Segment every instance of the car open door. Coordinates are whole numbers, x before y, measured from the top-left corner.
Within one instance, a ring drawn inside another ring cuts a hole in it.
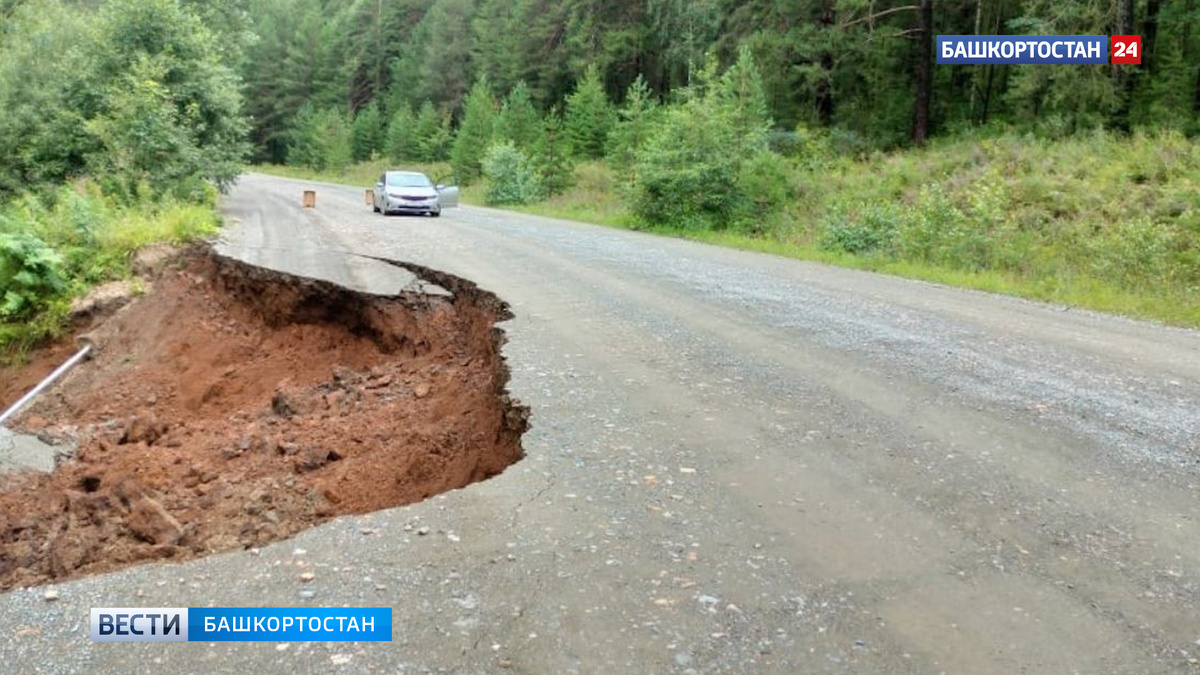
[[[436,187],[439,197],[439,205],[443,208],[450,208],[459,206],[459,186],[452,184],[446,184],[438,183]]]

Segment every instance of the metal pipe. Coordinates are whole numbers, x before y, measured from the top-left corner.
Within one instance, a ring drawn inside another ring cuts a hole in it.
[[[20,399],[11,406],[0,415],[0,426],[1,426],[52,384],[56,380],[88,356],[94,347],[91,343],[85,342],[80,350],[66,362],[61,365]]]

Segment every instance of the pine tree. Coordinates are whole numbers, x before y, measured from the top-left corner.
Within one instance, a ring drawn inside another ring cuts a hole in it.
[[[415,135],[416,148],[415,159],[426,162],[435,162],[447,160],[448,151],[452,140],[451,121],[448,114],[439,114],[431,102],[427,101],[422,106],[416,121]]]
[[[588,69],[572,94],[567,97],[564,123],[566,134],[570,141],[572,149],[576,156],[587,158],[599,158],[603,156],[608,135],[615,120],[615,112],[605,93],[598,68],[593,64]]]
[[[351,126],[343,113],[335,108],[319,109],[311,105],[304,105],[292,122],[287,158],[289,164],[309,167],[318,171],[342,169],[350,163],[352,158]]]
[[[418,138],[415,118],[409,104],[403,103],[392,117],[388,127],[387,140],[387,156],[394,161],[409,161],[418,159]]]
[[[546,194],[552,196],[566,191],[573,183],[574,167],[570,151],[570,145],[565,136],[562,119],[557,110],[550,110],[545,117],[542,132],[534,151],[534,162],[541,177],[543,188]]]
[[[542,133],[542,120],[531,100],[527,86],[521,80],[505,98],[496,120],[495,135],[497,139],[511,140],[516,148],[527,152],[536,146]]]
[[[422,28],[428,37],[421,57],[419,81],[412,83],[401,83],[407,86],[417,85],[422,98],[430,100],[437,105],[446,109],[455,110],[463,103],[463,97],[474,70],[472,62],[473,35],[471,21],[474,8],[474,0],[436,0],[422,22]]]
[[[624,174],[631,174],[638,150],[645,144],[651,133],[658,111],[657,104],[649,87],[644,78],[639,75],[627,92],[624,105],[619,112],[619,120],[610,134],[607,151],[607,158],[615,171]]]
[[[763,89],[761,77],[749,47],[743,46],[739,51],[738,60],[722,76],[716,93],[724,110],[730,117],[735,131],[741,140],[740,151],[752,151],[765,147],[766,138],[772,124],[769,109]]]
[[[364,161],[369,160],[377,153],[381,152],[384,148],[386,129],[383,122],[383,118],[377,105],[374,102],[362,109],[354,119],[352,130],[352,157],[354,161]]]
[[[495,116],[495,102],[486,76],[482,76],[477,81],[465,99],[465,108],[462,122],[458,130],[451,154],[451,163],[455,176],[461,185],[469,185],[480,176],[481,162],[492,141]]]

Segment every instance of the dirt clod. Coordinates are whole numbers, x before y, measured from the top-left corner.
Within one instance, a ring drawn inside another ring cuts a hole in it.
[[[249,548],[287,537],[337,515],[359,513],[405,504],[497,474],[521,457],[520,437],[527,427],[528,411],[505,394],[508,371],[499,352],[503,336],[494,324],[509,317],[503,303],[467,282],[442,276],[433,281],[453,291],[453,297],[367,296],[327,283],[266,271],[204,251],[189,251],[173,262],[154,261],[158,277],[151,293],[135,300],[98,329],[106,337],[98,356],[77,368],[18,420],[19,428],[34,420],[41,435],[71,442],[78,449],[53,472],[0,475],[0,589],[108,570],[146,560],[181,560],[239,546]],[[0,371],[0,405],[17,397],[35,375],[11,368]],[[32,357],[29,368],[45,368],[69,350],[53,347]]]

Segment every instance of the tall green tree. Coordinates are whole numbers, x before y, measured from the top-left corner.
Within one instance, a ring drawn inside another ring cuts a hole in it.
[[[349,66],[343,52],[339,22],[327,20],[321,0],[251,0],[252,25],[256,38],[247,48],[242,68],[249,114],[253,122],[251,136],[257,160],[282,163],[285,159],[291,134],[291,122],[303,105],[310,104],[317,107],[349,107]]]
[[[572,94],[566,98],[565,117],[565,130],[574,152],[580,157],[598,158],[603,156],[608,135],[615,121],[615,111],[605,92],[598,68],[593,66],[588,69]]]
[[[615,171],[632,179],[632,172],[637,153],[650,137],[657,119],[658,108],[657,103],[645,79],[639,76],[629,88],[625,97],[625,102],[618,115],[619,119],[608,138],[607,157]]]
[[[384,124],[384,119],[376,103],[372,102],[356,114],[352,127],[352,157],[354,161],[363,161],[371,159],[374,155],[383,151],[385,144],[387,129]]]
[[[482,160],[492,141],[496,114],[496,105],[486,76],[479,78],[466,98],[463,119],[456,136],[451,155],[451,164],[457,180],[463,185],[469,185],[479,178]]]
[[[453,137],[451,116],[447,113],[439,113],[430,102],[426,101],[421,108],[416,121],[415,133],[417,148],[416,159],[426,162],[436,162],[448,160]]]
[[[570,151],[570,146],[565,136],[561,113],[556,109],[551,109],[544,118],[543,129],[533,150],[533,160],[541,179],[542,186],[546,194],[551,196],[563,193],[574,183],[574,161]]]
[[[763,89],[761,76],[749,47],[743,46],[739,51],[738,59],[722,76],[716,95],[729,116],[740,143],[734,148],[739,152],[761,148],[772,125],[770,113]]]
[[[474,11],[474,0],[436,0],[424,21],[424,33],[428,36],[420,66],[420,79],[416,84],[421,97],[444,109],[457,110],[462,104],[473,77],[474,69],[472,60],[473,32],[471,23]]]
[[[246,127],[238,81],[216,39],[190,8],[175,0],[110,0],[92,16],[87,9],[50,0],[20,7],[6,24],[0,47],[0,166],[0,194],[16,192],[42,182],[57,181],[91,170],[118,192],[152,179],[166,188],[208,180],[225,187],[241,172]]]
[[[416,127],[416,119],[411,108],[407,103],[403,103],[393,114],[388,125],[386,146],[387,150],[387,156],[394,161],[409,161],[418,159],[418,139]]]
[[[505,97],[495,123],[495,136],[499,139],[511,140],[517,149],[528,152],[539,142],[542,131],[542,119],[532,102],[527,85],[521,80]]]
[[[290,164],[305,166],[318,171],[343,169],[353,160],[351,124],[342,111],[336,108],[319,109],[311,105],[305,105],[292,121],[291,136],[287,159]]]

